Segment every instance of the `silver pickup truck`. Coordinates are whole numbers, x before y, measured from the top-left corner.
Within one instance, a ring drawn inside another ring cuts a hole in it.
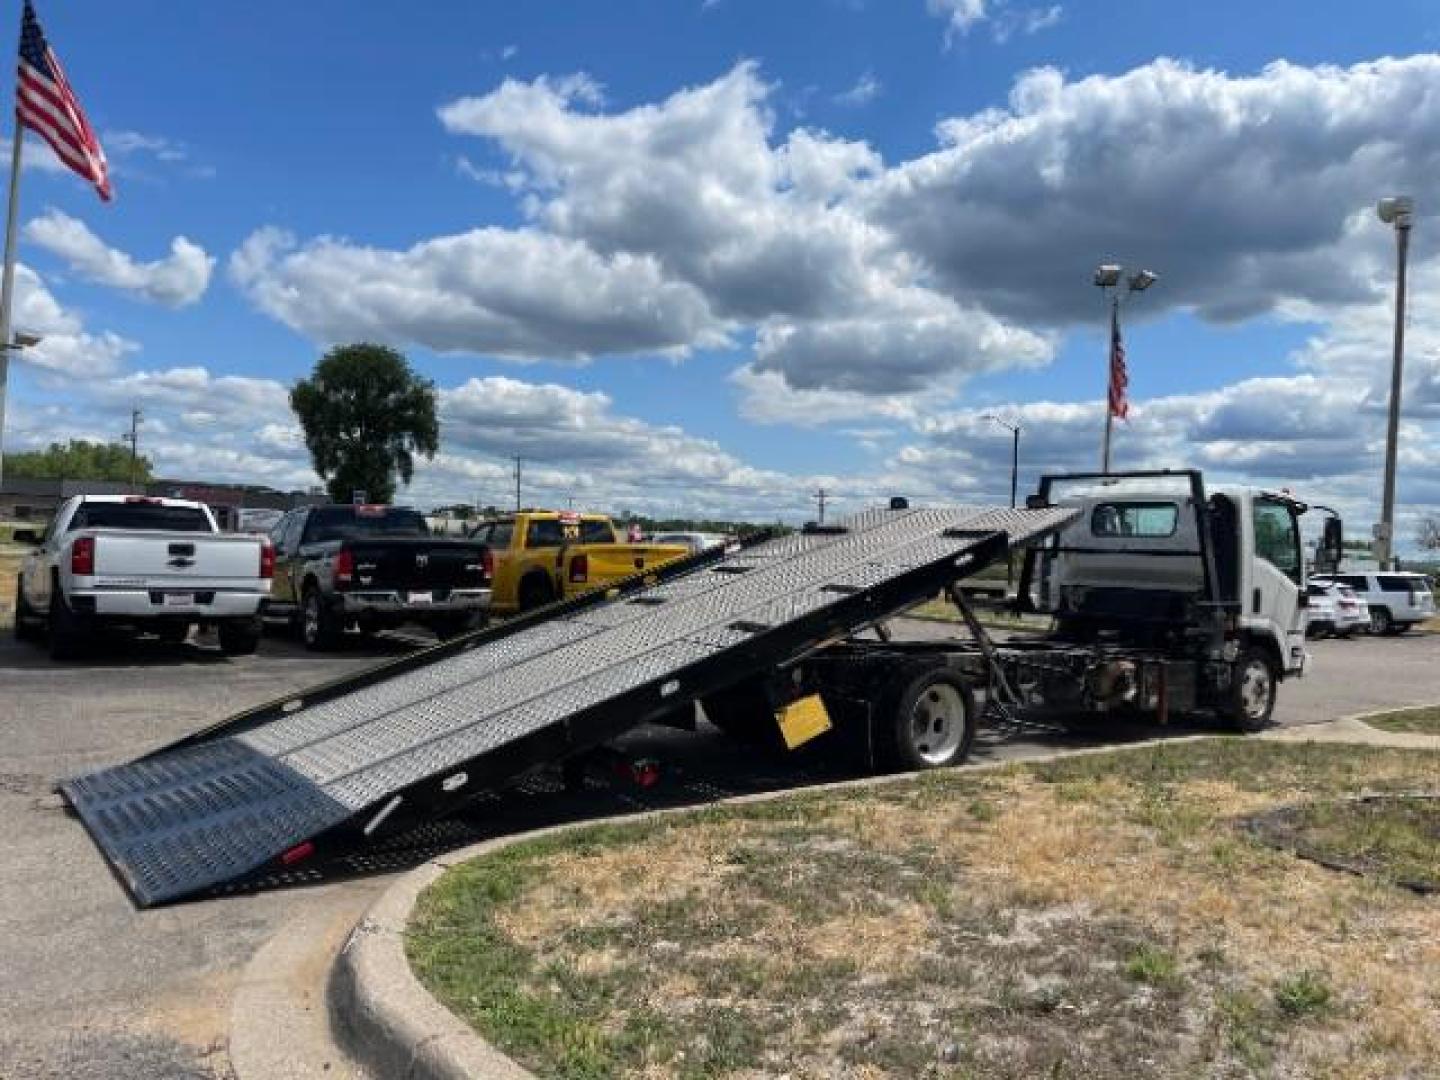
[[[42,535],[18,529],[13,538],[34,548],[24,559],[16,586],[15,631],[18,638],[48,639],[51,655],[68,659],[82,651],[98,624],[125,624],[175,642],[183,641],[193,625],[216,626],[222,650],[231,655],[254,653],[260,638],[260,608],[269,593],[274,567],[274,552],[266,536],[220,534],[207,506],[193,501],[135,496],[80,495],[65,500]]]

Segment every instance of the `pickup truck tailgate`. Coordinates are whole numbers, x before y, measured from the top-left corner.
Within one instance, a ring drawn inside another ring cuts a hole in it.
[[[111,531],[98,529],[89,532],[95,539],[95,576],[98,584],[105,584],[107,579],[142,580],[147,584],[204,584],[219,585],[242,580],[252,584],[259,578],[262,538],[256,536],[158,531]]]
[[[488,585],[483,566],[483,544],[469,541],[448,541],[432,539],[404,539],[386,538],[378,541],[347,540],[344,547],[351,552],[355,563],[356,588],[425,589],[480,588]]]
[[[571,553],[583,553],[585,557],[586,579],[593,583],[617,580],[643,570],[651,569],[664,563],[691,554],[685,546],[635,543],[583,545],[566,549]]]

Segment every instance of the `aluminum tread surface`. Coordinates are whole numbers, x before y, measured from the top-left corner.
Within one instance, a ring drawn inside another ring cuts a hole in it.
[[[796,534],[772,540],[635,593],[547,621],[291,713],[248,731],[70,780],[61,789],[138,901],[144,906],[203,891],[258,869],[306,838],[342,823],[414,783],[447,775],[466,762],[540,732],[626,693],[673,678],[689,666],[752,640],[755,634],[817,613],[917,568],[963,561],[978,539],[1003,530],[1019,543],[1069,520],[1072,511],[960,508],[865,512],[843,522],[846,531]]]

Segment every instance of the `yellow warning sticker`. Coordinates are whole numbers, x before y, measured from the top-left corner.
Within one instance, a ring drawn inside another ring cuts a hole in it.
[[[820,694],[813,694],[790,703],[777,712],[777,720],[787,748],[793,750],[831,729],[832,723]]]

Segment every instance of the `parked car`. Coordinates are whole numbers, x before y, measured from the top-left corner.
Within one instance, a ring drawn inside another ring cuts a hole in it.
[[[282,618],[297,626],[307,648],[320,651],[337,645],[344,631],[354,626],[365,634],[411,622],[428,627],[441,637],[457,636],[482,625],[491,595],[489,558],[485,544],[471,540],[434,538],[423,516],[415,509],[382,505],[329,505],[294,509],[285,515],[270,534],[276,550],[275,582],[265,612],[266,618]]]
[[[1436,612],[1434,598],[1427,579],[1423,574],[1391,571],[1343,572],[1320,580],[1331,581],[1351,588],[1368,608],[1371,632],[1383,634],[1400,634],[1415,625],[1433,617]]]
[[[42,535],[17,529],[14,540],[35,547],[24,559],[17,581],[15,636],[38,639],[47,635],[52,656],[65,659],[80,653],[98,624],[123,624],[158,634],[167,641],[183,641],[193,625],[216,626],[222,650],[231,655],[255,652],[260,636],[259,610],[270,589],[275,554],[267,537],[220,533],[209,509],[202,503],[179,499],[108,495],[79,495],[64,501]]]
[[[1330,635],[1348,638],[1360,631],[1369,631],[1370,619],[1367,606],[1350,587],[1333,582],[1312,580],[1307,587],[1307,636],[1316,637]]]
[[[493,611],[502,615],[535,609],[560,598],[566,598],[690,554],[688,545],[622,542],[610,517],[566,511],[525,510],[510,516],[481,524],[472,535],[488,545],[493,561]]]

